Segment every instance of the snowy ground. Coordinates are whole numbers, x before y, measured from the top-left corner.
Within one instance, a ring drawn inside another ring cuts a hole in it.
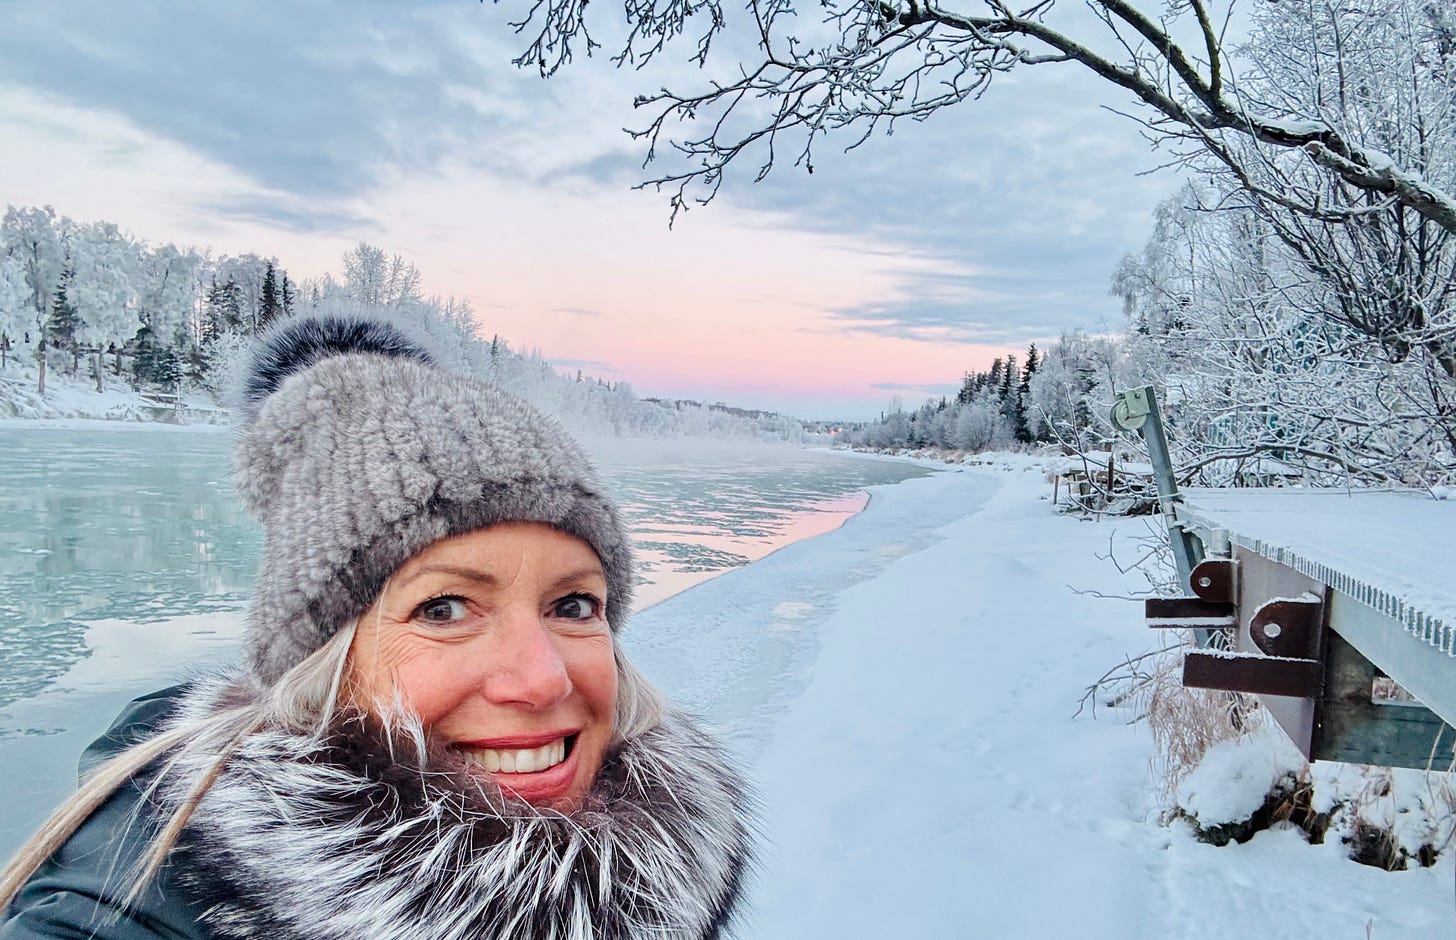
[[[83,361],[77,376],[72,377],[59,370],[48,370],[45,395],[36,392],[37,376],[33,364],[11,358],[0,373],[0,421],[23,420],[99,419],[109,421],[178,423],[175,413],[138,393],[123,379],[106,372],[103,377],[103,392],[97,392],[88,361]],[[225,420],[226,414],[205,394],[191,393],[183,398],[188,410],[181,423],[213,423]]]
[[[1072,588],[1119,594],[1143,586],[1094,556],[1106,552],[1115,527],[1057,516],[1049,511],[1049,487],[1032,460],[1005,460],[999,468],[960,469],[876,490],[869,508],[837,531],[788,547],[643,612],[629,630],[629,647],[643,668],[681,700],[719,718],[757,779],[767,842],[745,938],[853,937],[1336,938],[1426,938],[1456,935],[1452,863],[1394,874],[1349,862],[1338,845],[1311,846],[1295,831],[1265,831],[1246,844],[1219,848],[1195,842],[1185,826],[1159,827],[1150,774],[1151,743],[1145,728],[1114,712],[1073,718],[1084,686],[1122,658],[1152,645],[1137,603],[1076,594]],[[777,687],[765,692],[752,677],[769,667],[781,675]],[[1141,520],[1121,520],[1119,538],[1146,532]]]

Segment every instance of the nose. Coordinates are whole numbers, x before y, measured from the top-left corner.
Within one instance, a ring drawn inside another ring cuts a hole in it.
[[[510,613],[499,622],[495,643],[487,654],[492,660],[485,685],[485,697],[494,704],[538,710],[549,708],[565,699],[572,691],[572,683],[555,637],[542,623],[539,613],[533,610]]]

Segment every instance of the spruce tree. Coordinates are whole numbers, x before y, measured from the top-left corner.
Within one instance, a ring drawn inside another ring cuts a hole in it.
[[[1001,383],[998,390],[1001,401],[1000,408],[1001,413],[1016,440],[1025,443],[1030,439],[1026,429],[1025,417],[1020,390],[1021,375],[1015,356],[1008,356],[1001,377]]]
[[[242,291],[238,284],[230,279],[220,286],[214,278],[206,296],[203,320],[203,342],[213,342],[226,332],[241,332],[244,323]]]
[[[1025,430],[1025,440],[1031,443],[1045,438],[1044,428],[1038,433],[1032,433],[1029,412],[1031,408],[1031,397],[1030,384],[1032,377],[1037,371],[1040,366],[1040,353],[1033,342],[1028,349],[1026,365],[1023,370],[1020,386],[1020,427]]]
[[[1020,379],[1015,356],[1008,356],[1001,374],[999,386],[1002,400],[1007,401],[1011,399],[1016,386],[1015,383]]]
[[[281,282],[281,299],[282,311],[284,316],[291,316],[293,312],[294,298],[293,292],[286,272],[283,272]]]
[[[259,330],[265,328],[282,314],[283,308],[280,298],[274,265],[270,260],[267,265],[262,287],[262,293],[257,326]]]
[[[144,325],[138,332],[133,341],[132,368],[134,385],[158,385],[159,363],[162,351],[156,340],[155,334],[150,325]]]
[[[79,348],[75,335],[82,323],[73,305],[67,299],[67,288],[71,276],[68,270],[63,276],[54,297],[45,330],[46,339],[51,348],[72,354],[72,364],[69,374],[75,375],[79,366]]]
[[[972,372],[966,372],[963,377],[961,386],[957,393],[956,399],[958,403],[963,405],[968,403],[972,400],[976,387],[977,375]]]
[[[174,379],[174,384],[184,378],[193,387],[202,387],[212,366],[210,350],[193,341],[185,329],[178,331],[173,345],[177,352],[174,357],[176,375]]]

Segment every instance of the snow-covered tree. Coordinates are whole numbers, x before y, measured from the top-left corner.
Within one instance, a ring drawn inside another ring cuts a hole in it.
[[[80,345],[78,334],[82,325],[74,305],[69,299],[69,284],[72,274],[68,268],[64,273],[52,299],[49,312],[45,321],[42,334],[43,342],[37,347],[44,350],[45,355],[42,359],[42,370],[47,359],[53,357],[57,360],[58,367],[65,368],[69,375],[75,375],[79,365]]]
[[[34,353],[38,368],[37,391],[43,395],[45,388],[46,364],[45,330],[66,266],[64,235],[70,224],[58,217],[52,208],[18,208],[10,205],[0,225],[0,245],[8,256],[18,260],[24,272],[25,283],[28,290],[28,328],[34,338]]]
[[[1090,336],[1079,331],[1069,331],[1048,347],[1036,371],[1027,382],[1029,394],[1028,421],[1034,435],[1083,451],[1098,448],[1112,431],[1106,420],[1116,392],[1126,384],[1125,350],[1115,337]]]
[[[1348,98],[1371,80],[1387,86],[1427,83],[1449,90],[1453,21],[1450,5],[1429,0],[1378,0],[1357,4],[1319,0],[1257,5],[1253,16],[1288,21],[1292,38],[1336,20],[1340,39],[1359,46],[1358,30],[1408,30],[1416,41],[1392,51],[1387,70],[1357,71],[1340,62],[1338,44],[1290,46],[1284,95],[1257,83],[1282,48],[1268,44],[1269,60],[1225,43],[1233,0],[1193,0],[1172,4],[1142,0],[1088,0],[1091,16],[1043,2],[1019,8],[999,2],[935,3],[918,0],[825,0],[811,6],[784,0],[748,0],[746,14],[738,18],[718,2],[668,0],[651,4],[625,3],[626,37],[618,61],[640,67],[685,39],[688,55],[703,65],[734,55],[741,60],[708,69],[698,87],[651,89],[638,102],[649,111],[646,126],[636,132],[653,156],[682,156],[686,162],[665,168],[658,181],[672,188],[674,209],[714,195],[727,172],[744,161],[748,177],[761,179],[784,154],[811,171],[814,145],[827,135],[842,133],[851,144],[906,119],[922,120],[942,109],[977,99],[1000,76],[1030,67],[1072,64],[1089,70],[1131,101],[1144,132],[1183,160],[1213,159],[1248,178],[1250,194],[1260,189],[1254,170],[1274,154],[1288,154],[1323,181],[1316,189],[1291,188],[1271,194],[1310,219],[1367,211],[1382,202],[1394,213],[1410,212],[1456,234],[1456,186],[1415,153],[1391,151],[1376,124],[1341,121],[1336,98],[1300,95],[1289,77],[1339,88]],[[526,47],[518,60],[550,74],[587,45],[590,17],[576,0],[520,3]],[[1332,203],[1323,198],[1331,185],[1346,196]]]
[[[168,244],[143,254],[141,261],[138,310],[141,326],[136,335],[133,371],[137,381],[172,389],[181,375],[181,363],[185,361],[201,362],[206,360],[210,321],[205,310],[199,316],[199,295],[203,258],[194,252]],[[241,313],[235,309],[234,328],[241,326]]]
[[[1129,367],[1162,389],[1179,458],[1187,472],[1202,471],[1205,482],[1267,481],[1272,476],[1300,475],[1315,482],[1354,477],[1380,481],[1431,482],[1456,473],[1456,388],[1432,356],[1412,348],[1396,355],[1381,337],[1355,329],[1332,314],[1328,286],[1309,276],[1305,258],[1280,238],[1273,225],[1252,209],[1208,210],[1209,192],[1189,187],[1159,208],[1154,234],[1141,254],[1125,259],[1114,279],[1114,291],[1123,297],[1130,321]]]
[[[279,290],[277,274],[271,260],[267,265],[261,290],[261,295],[258,322],[259,329],[265,328],[274,320],[283,315],[283,305]]]
[[[252,253],[238,256],[223,256],[215,262],[212,273],[219,284],[232,284],[236,288],[239,313],[242,320],[242,329],[248,333],[256,333],[260,327],[260,319],[263,300],[264,283],[268,266],[276,263],[275,259],[264,258]]]
[[[110,223],[98,223],[79,227],[72,240],[71,275],[67,284],[67,298],[80,321],[75,334],[78,349],[83,346],[91,349],[97,391],[103,391],[102,354],[110,348],[118,349],[135,336],[142,323],[137,308],[137,290],[134,281],[140,276],[138,246]]]
[[[229,333],[245,333],[247,320],[241,288],[235,281],[229,280],[219,282],[214,275],[204,297],[201,321],[200,340],[204,343],[209,343]]]
[[[361,241],[357,246],[344,254],[343,286],[350,297],[359,304],[376,307],[397,307],[419,302],[422,298],[420,293],[422,278],[417,268],[398,255],[388,256],[382,249]]]
[[[0,369],[6,365],[9,354],[15,343],[19,342],[24,333],[33,326],[34,320],[28,304],[29,290],[25,282],[25,270],[19,258],[6,253],[0,245]]]

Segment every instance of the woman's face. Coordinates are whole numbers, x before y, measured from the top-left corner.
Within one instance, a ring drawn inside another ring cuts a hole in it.
[[[349,696],[364,707],[398,700],[417,714],[433,738],[445,743],[507,791],[532,804],[568,811],[579,805],[600,768],[612,737],[617,683],[612,637],[605,618],[606,580],[598,557],[585,542],[540,523],[506,523],[437,541],[407,561],[393,575],[380,598],[360,619],[350,655]]]

